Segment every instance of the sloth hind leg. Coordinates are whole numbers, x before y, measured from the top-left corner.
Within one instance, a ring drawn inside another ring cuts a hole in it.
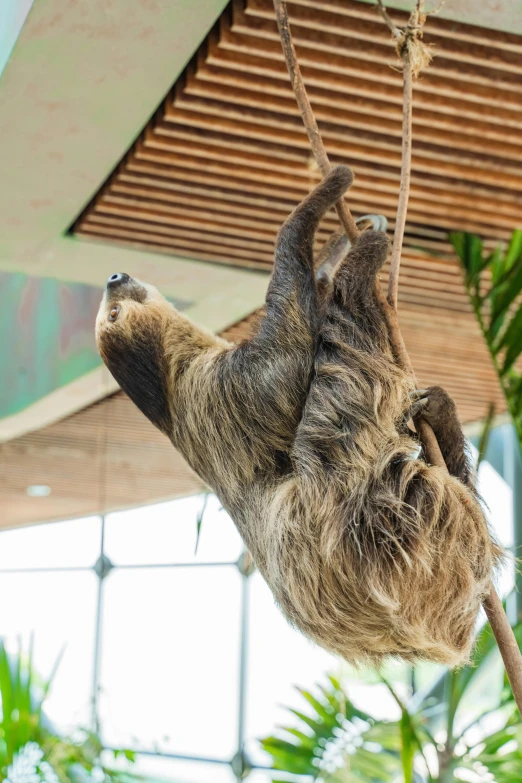
[[[385,262],[388,254],[389,242],[385,234],[378,231],[367,231],[361,234],[352,248],[338,268],[334,278],[330,294],[323,304],[322,342],[327,343],[330,335],[355,348],[372,353],[390,350],[388,333],[386,325],[375,295],[376,275]]]
[[[292,457],[297,472],[313,480],[313,475],[339,475],[339,479],[358,462],[375,459],[382,441],[393,436],[395,423],[408,401],[404,374],[396,365],[391,355],[387,328],[375,296],[375,277],[388,254],[388,240],[383,233],[370,231],[360,236],[336,273],[331,292],[323,304],[315,361],[315,372],[308,394],[303,416],[297,431]]]

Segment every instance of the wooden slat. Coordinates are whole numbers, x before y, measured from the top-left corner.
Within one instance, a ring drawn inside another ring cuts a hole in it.
[[[328,69],[320,58],[313,58],[309,51],[300,56],[301,68],[308,87],[335,89],[345,92],[352,91],[354,102],[367,96],[401,104],[401,78],[391,69],[382,69],[377,73],[371,68],[352,59],[345,59],[341,66],[338,62],[336,70]],[[463,112],[477,112],[492,100],[495,117],[516,123],[521,104],[508,93],[497,94],[475,85],[465,93],[452,83],[435,77],[430,71],[415,86],[414,107],[437,108],[438,112],[458,115],[458,108],[461,104]],[[288,76],[281,52],[274,46],[269,53],[260,48],[255,40],[232,32],[223,23],[220,38],[211,33],[207,42],[208,50],[205,54],[205,63],[231,69],[237,73],[246,72],[259,76],[268,75],[284,84],[288,84]],[[488,117],[489,122],[495,122],[495,118]]]
[[[359,60],[386,66],[392,56],[393,46],[386,27],[381,20],[371,21],[359,19],[357,25],[346,22],[343,15],[326,13],[317,8],[311,9],[295,4],[292,11],[292,27],[296,43],[311,48],[315,51],[328,53],[336,57],[341,53],[356,55]],[[522,89],[519,78],[522,73],[520,53],[481,44],[471,39],[464,45],[449,38],[437,35],[437,26],[433,24],[430,36],[425,38],[437,47],[437,60],[432,67],[431,74],[440,74],[449,79],[462,79],[471,83],[494,84],[496,70],[501,72],[507,89],[520,93]],[[242,0],[233,0],[233,29],[253,34],[267,41],[279,43],[279,37],[270,0],[248,0],[246,14]]]
[[[490,99],[494,107],[504,105],[509,109],[518,110],[521,88],[515,77],[506,79],[503,73],[500,85],[491,70],[467,68],[460,64],[452,70],[440,66],[446,64],[439,59],[437,65],[433,64],[416,87],[421,92],[456,98],[462,93],[462,81],[467,91],[462,95],[462,100],[487,105]],[[310,67],[346,78],[356,77],[391,85],[400,85],[400,75],[389,67],[393,60],[393,54],[373,60],[360,51],[354,52],[352,46],[340,41],[337,48],[330,40],[326,46],[316,39],[313,32],[297,28],[295,39],[299,58],[305,67]],[[261,57],[283,61],[279,43],[273,27],[273,35],[261,36],[253,25],[243,24],[227,26],[226,19],[221,28],[220,45],[243,55],[253,53]]]

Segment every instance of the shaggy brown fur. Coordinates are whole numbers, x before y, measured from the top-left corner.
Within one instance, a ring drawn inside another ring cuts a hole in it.
[[[196,326],[174,310],[156,290],[126,277],[108,288],[97,319],[97,340],[103,359],[121,386],[155,425],[167,435],[197,473],[212,487],[233,519],[287,619],[314,641],[354,662],[379,661],[386,655],[428,659],[455,666],[468,658],[477,612],[500,554],[471,486],[462,433],[452,401],[441,389],[428,390],[425,414],[432,422],[451,475],[418,458],[418,445],[407,428],[412,392],[410,379],[393,361],[388,334],[374,297],[375,276],[387,257],[388,241],[383,233],[364,232],[341,265],[321,305],[315,281],[312,250],[315,231],[324,214],[352,182],[350,169],[338,166],[293,213],[280,230],[264,318],[255,337],[235,347]]]

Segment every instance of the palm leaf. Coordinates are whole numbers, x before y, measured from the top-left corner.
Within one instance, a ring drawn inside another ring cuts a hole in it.
[[[508,247],[505,254],[505,263],[508,268],[511,268],[515,263],[518,260],[522,257],[522,229],[515,229],[512,234]]]
[[[470,748],[463,758],[459,760],[458,766],[465,769],[488,771],[496,783],[518,783],[522,778],[522,747],[521,738],[522,728],[518,714],[516,720],[516,725],[510,725],[509,719],[505,726],[487,736],[475,747]],[[517,712],[514,706],[512,711]]]
[[[491,402],[488,409],[488,413],[484,421],[483,427],[481,432],[477,449],[478,453],[475,468],[475,475],[477,475],[481,464],[485,457],[495,416],[495,404]]]
[[[401,745],[401,754],[402,768],[404,779],[404,783],[413,783],[414,777],[414,763],[417,752],[421,754],[430,780],[431,780],[430,768],[424,753],[424,746],[430,742],[432,742],[432,738],[422,725],[423,719],[423,711],[421,710],[416,714],[411,714],[406,705],[398,695],[391,683],[381,675],[381,679],[398,705],[401,711],[400,729]]]
[[[489,255],[485,255],[483,244],[478,236],[461,232],[450,234],[449,238],[461,262],[464,271],[466,288],[473,308],[489,350],[522,448],[522,375],[515,366],[522,353],[522,240],[522,229],[515,229],[506,249],[497,248]]]
[[[397,725],[373,720],[369,715],[355,707],[334,676],[330,676],[327,683],[318,687],[316,693],[302,689],[297,689],[309,707],[308,714],[294,707],[288,711],[298,720],[298,726],[280,727],[277,734],[261,740],[262,748],[272,757],[272,768],[289,774],[307,776],[341,783],[386,783],[393,780],[400,767],[398,759],[400,747]],[[332,755],[336,758],[344,758],[342,769],[326,772],[324,765]],[[351,748],[350,753],[345,746],[345,737]]]
[[[0,696],[1,710],[0,733],[0,780],[4,780],[17,753],[29,742],[37,743],[44,753],[44,760],[51,765],[61,783],[72,783],[86,779],[85,773],[93,770],[95,766],[100,766],[100,758],[103,747],[98,736],[90,732],[81,732],[78,740],[60,736],[51,730],[43,719],[43,704],[49,693],[61,655],[58,659],[48,679],[41,683],[33,668],[33,639],[25,655],[20,642],[17,654],[9,654],[0,638]],[[134,776],[126,770],[115,770],[102,766],[104,774],[104,783],[129,783]],[[131,762],[133,755],[130,751],[122,750],[122,754]]]
[[[204,494],[203,501],[202,505],[197,515],[196,522],[196,537],[195,550],[194,555],[197,555],[202,525],[209,497],[209,493],[208,492]]]
[[[492,339],[495,339],[499,333],[509,309],[522,291],[522,256],[517,261],[512,273],[509,274],[504,282],[494,283],[490,296],[491,304],[491,311],[489,331]]]
[[[462,261],[464,265],[467,280],[471,284],[478,280],[485,266],[485,262],[483,258],[483,245],[482,240],[478,236],[464,232],[454,232],[449,234],[449,239],[459,257]]]

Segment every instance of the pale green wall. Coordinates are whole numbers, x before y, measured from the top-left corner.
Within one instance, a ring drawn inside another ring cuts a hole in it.
[[[52,279],[29,277],[20,273],[0,273],[0,418],[17,413],[51,392],[64,386],[99,366],[101,362],[94,340],[94,322],[101,298],[101,289],[79,284],[66,284]]]
[[[96,317],[102,296],[102,290],[97,287],[60,281],[54,279],[30,277],[20,273],[0,272],[0,380],[0,418],[18,413],[48,394],[69,384],[101,365],[94,335]],[[179,310],[183,312],[192,302],[166,297]]]

